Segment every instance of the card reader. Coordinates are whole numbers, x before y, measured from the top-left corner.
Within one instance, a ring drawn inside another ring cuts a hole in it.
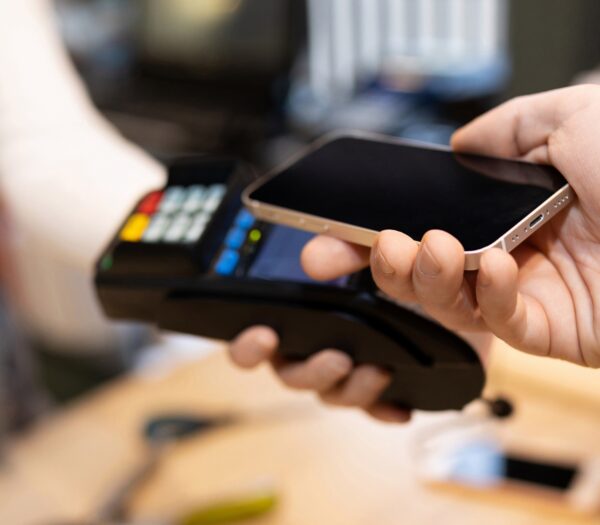
[[[236,160],[200,157],[179,160],[170,166],[167,187],[144,197],[126,220],[98,262],[95,282],[100,303],[109,318],[151,322],[163,329],[225,340],[231,339],[245,328],[258,324],[271,326],[281,337],[281,355],[292,360],[301,360],[325,348],[336,348],[349,354],[356,364],[373,364],[389,370],[393,379],[381,399],[400,407],[427,410],[459,409],[481,395],[485,377],[479,358],[467,342],[438,324],[386,298],[376,287],[368,270],[327,283],[314,282],[304,273],[300,265],[300,252],[311,234],[282,226],[266,224],[255,219],[241,204],[241,192],[255,178],[252,169]]]

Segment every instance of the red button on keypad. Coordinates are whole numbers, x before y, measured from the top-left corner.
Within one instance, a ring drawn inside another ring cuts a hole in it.
[[[150,215],[152,215],[157,209],[163,196],[163,191],[158,191],[151,193],[142,200],[138,207],[137,211],[140,213],[144,213]]]

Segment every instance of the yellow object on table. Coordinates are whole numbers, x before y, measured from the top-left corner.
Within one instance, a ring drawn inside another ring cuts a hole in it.
[[[261,494],[263,495],[249,496],[232,501],[226,501],[207,506],[189,513],[180,521],[180,525],[208,525],[227,524],[258,517],[267,513],[275,507],[278,498],[273,494]]]
[[[88,519],[118,481],[143,459],[145,449],[139,433],[148,418],[161,413],[243,414],[245,421],[181,443],[170,450],[160,470],[138,493],[129,507],[133,517],[140,520],[168,521],[191,512],[203,502],[219,502],[235,488],[265,477],[275,480],[280,498],[273,511],[252,520],[253,525],[303,525],[308,524],[349,525],[377,524],[382,525],[475,524],[479,525],[600,523],[596,518],[579,518],[560,512],[550,503],[533,499],[521,500],[491,494],[485,497],[433,489],[416,482],[411,467],[411,442],[417,430],[436,417],[418,415],[410,425],[385,425],[373,421],[358,411],[326,408],[310,394],[288,391],[280,385],[266,366],[255,372],[244,372],[232,367],[221,349],[201,361],[184,366],[163,377],[125,377],[45,420],[13,445],[0,472],[0,523],[10,525],[39,525],[58,521]],[[518,450],[577,458],[600,453],[600,383],[599,372],[523,356],[498,343],[491,366],[488,389],[491,395],[504,394],[516,401],[516,414],[504,427],[508,439]]]

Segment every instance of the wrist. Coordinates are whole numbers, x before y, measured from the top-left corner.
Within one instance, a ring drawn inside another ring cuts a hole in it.
[[[0,188],[5,199],[10,220],[18,236],[29,243],[35,243],[39,249],[57,259],[91,272],[95,261],[125,217],[143,195],[164,185],[166,178],[165,168],[145,153],[116,135],[109,133],[87,133],[79,137],[50,137],[13,143],[12,148],[5,148],[0,157]]]

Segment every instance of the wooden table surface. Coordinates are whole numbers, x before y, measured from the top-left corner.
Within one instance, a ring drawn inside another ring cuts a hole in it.
[[[123,378],[44,420],[14,444],[0,469],[0,525],[35,525],[89,517],[114,485],[143,458],[144,449],[138,432],[148,418],[159,413],[182,412],[213,414],[242,413],[245,422],[177,445],[169,452],[163,466],[135,497],[131,507],[135,518],[166,518],[199,504],[270,479],[276,484],[281,501],[272,513],[252,522],[258,525],[353,524],[473,524],[477,525],[599,523],[595,518],[566,515],[542,500],[499,494],[483,494],[430,487],[416,481],[412,467],[413,443],[438,416],[416,416],[416,421],[406,426],[378,424],[357,411],[325,408],[310,395],[291,392],[280,386],[266,367],[254,372],[239,371],[229,364],[222,347],[208,357],[179,368],[163,377],[134,376]],[[575,459],[600,454],[600,372],[585,370],[565,364],[523,356],[497,342],[491,364],[487,389],[490,394],[504,394],[516,401],[517,413],[501,430],[506,439],[515,449]]]

